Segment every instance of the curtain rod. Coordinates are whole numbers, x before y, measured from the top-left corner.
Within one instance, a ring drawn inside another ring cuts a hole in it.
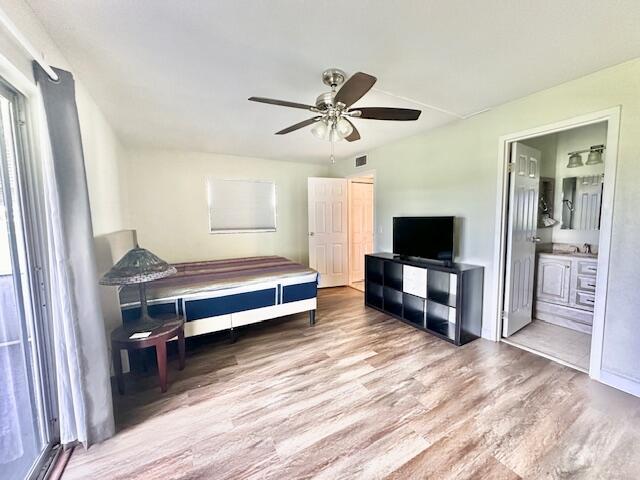
[[[17,41],[20,46],[38,63],[52,80],[58,81],[59,77],[49,64],[46,63],[41,55],[21,32],[4,11],[0,7],[0,22]]]

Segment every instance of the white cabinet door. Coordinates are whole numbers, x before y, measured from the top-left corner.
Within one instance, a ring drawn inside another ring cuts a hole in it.
[[[570,282],[571,276],[571,260],[567,259],[539,258],[538,265],[537,299],[553,303],[567,305],[569,302]]]
[[[310,267],[319,272],[319,287],[327,287],[347,285],[349,273],[348,268],[348,259],[347,180],[338,178],[319,178],[309,177],[308,182],[309,258]]]
[[[427,298],[427,270],[422,268],[415,267],[407,265],[403,265],[403,291],[410,294],[423,298]]]
[[[532,322],[532,313],[534,285],[535,247],[537,227],[540,151],[517,142],[512,145],[509,203],[507,251],[507,266],[505,284],[503,335],[507,337]]]

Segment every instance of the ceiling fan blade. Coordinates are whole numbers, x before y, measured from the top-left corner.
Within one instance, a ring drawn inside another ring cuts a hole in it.
[[[316,108],[311,105],[302,104],[298,103],[274,99],[262,97],[251,97],[247,100],[256,102],[269,104],[278,106],[282,106],[307,110],[312,110],[312,111]]]
[[[336,94],[334,101],[337,105],[338,101],[342,103],[347,107],[349,107],[365,95],[373,86],[377,82],[377,78],[362,72],[357,72],[348,79]]]
[[[353,130],[351,134],[344,139],[348,141],[349,142],[358,141],[361,137],[358,130],[352,122],[345,118],[345,119],[353,128]]]
[[[298,123],[284,129],[280,131],[276,132],[276,135],[283,135],[305,127],[314,123],[318,121],[322,118],[321,116],[317,116]]]
[[[354,115],[355,118],[400,121],[415,121],[420,117],[421,111],[419,110],[398,108],[376,107],[367,107],[365,108],[358,108],[353,111],[354,113],[359,111],[361,115]]]

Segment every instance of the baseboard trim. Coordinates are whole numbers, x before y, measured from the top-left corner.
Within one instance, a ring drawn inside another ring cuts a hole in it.
[[[640,383],[622,376],[609,372],[601,370],[599,380],[602,383],[640,398]]]
[[[70,459],[75,447],[74,445],[64,448],[58,444],[57,448],[56,455],[51,464],[44,477],[45,480],[60,480],[63,475],[69,460]]]

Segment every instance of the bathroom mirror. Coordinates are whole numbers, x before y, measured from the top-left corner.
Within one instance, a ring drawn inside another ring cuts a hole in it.
[[[599,230],[600,226],[602,192],[604,176],[601,174],[596,175],[577,177],[566,177],[562,179],[562,229],[579,230]]]

